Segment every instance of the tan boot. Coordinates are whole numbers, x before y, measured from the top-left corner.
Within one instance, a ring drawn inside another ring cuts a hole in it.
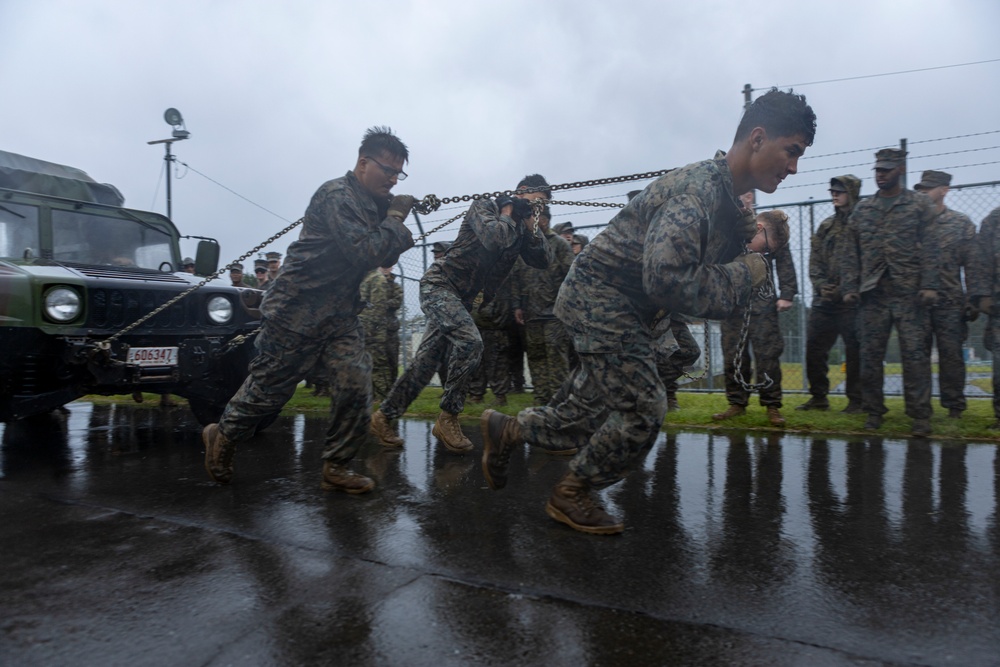
[[[481,416],[480,425],[484,446],[482,458],[482,470],[489,487],[494,490],[499,490],[505,487],[507,479],[507,471],[511,453],[516,448],[524,443],[520,427],[516,419],[487,408]]]
[[[744,406],[736,405],[730,405],[726,411],[712,415],[712,420],[720,421],[744,415],[746,410]]]
[[[388,418],[379,410],[372,414],[369,430],[376,438],[382,446],[390,448],[401,448],[404,444],[403,439],[397,435]]]
[[[354,472],[342,465],[334,464],[329,461],[325,461],[323,466],[321,488],[325,491],[339,491],[351,494],[360,494],[369,492],[375,487],[375,483],[372,479]]]
[[[546,513],[554,519],[568,525],[576,530],[591,534],[617,534],[622,532],[624,528],[623,524],[608,514],[590,495],[590,484],[569,471],[564,478],[557,484],[546,506]]]
[[[212,480],[220,484],[229,484],[234,471],[233,461],[237,445],[223,435],[216,424],[210,424],[203,429],[202,437],[205,448],[205,468]]]
[[[767,416],[769,421],[772,426],[780,427],[786,425],[786,420],[781,414],[779,408],[776,406],[767,406]]]
[[[462,431],[456,414],[443,411],[439,414],[431,433],[442,442],[448,450],[454,453],[467,453],[472,451],[473,446],[470,440],[466,437]]]

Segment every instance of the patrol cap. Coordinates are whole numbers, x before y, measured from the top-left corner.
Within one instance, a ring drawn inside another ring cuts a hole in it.
[[[445,253],[451,246],[453,242],[441,241],[432,243],[431,248],[433,253]]]
[[[569,233],[573,233],[574,231],[573,223],[568,221],[566,222],[558,223],[552,228],[555,233],[560,234]]]
[[[267,261],[263,259],[255,259],[254,262],[255,271],[264,270],[266,271],[267,267]]]
[[[273,261],[279,261],[281,258],[281,253],[273,251],[265,253],[265,256],[268,262]]]
[[[182,267],[193,266],[195,265],[195,261],[194,259],[189,257],[185,257],[182,261]]]
[[[839,177],[835,177],[830,179],[830,185],[829,189],[833,192],[847,192],[847,189],[842,182]]]
[[[905,150],[885,148],[880,150],[875,154],[876,160],[875,169],[892,169],[902,165],[905,163],[906,154]]]
[[[243,272],[244,268],[243,263],[235,262],[228,265],[228,269],[231,271],[238,271]]]
[[[952,175],[945,172],[933,170],[927,170],[922,173],[921,181],[914,186],[914,189],[918,190],[931,189],[942,186],[950,186]]]
[[[580,244],[583,248],[589,243],[589,239],[586,235],[578,234],[574,234],[572,238],[574,244]]]

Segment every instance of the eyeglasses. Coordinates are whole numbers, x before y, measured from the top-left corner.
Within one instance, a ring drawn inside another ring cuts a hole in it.
[[[370,156],[364,156],[380,167],[387,177],[394,177],[399,181],[404,181],[408,176],[405,171],[393,169],[384,165],[374,158]]]
[[[846,194],[846,191],[842,190],[834,190],[832,189],[828,192],[832,195],[830,196],[835,196],[841,194]]]

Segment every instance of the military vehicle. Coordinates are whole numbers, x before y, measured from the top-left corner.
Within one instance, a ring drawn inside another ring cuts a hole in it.
[[[170,220],[160,214],[124,208],[124,199],[114,186],[98,183],[80,170],[0,150],[0,420],[6,422],[50,411],[85,395],[174,394],[186,398],[196,418],[203,424],[217,421],[224,406],[243,381],[256,350],[251,339],[237,346],[238,336],[251,334],[259,324],[259,291],[208,283],[143,323],[123,333],[129,326],[218,269],[219,246],[212,238],[199,241],[195,275],[182,272],[178,230]]]

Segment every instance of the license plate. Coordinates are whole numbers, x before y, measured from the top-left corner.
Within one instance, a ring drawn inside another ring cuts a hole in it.
[[[139,348],[130,348],[128,352],[127,363],[142,366],[177,366],[178,347],[141,347]]]

